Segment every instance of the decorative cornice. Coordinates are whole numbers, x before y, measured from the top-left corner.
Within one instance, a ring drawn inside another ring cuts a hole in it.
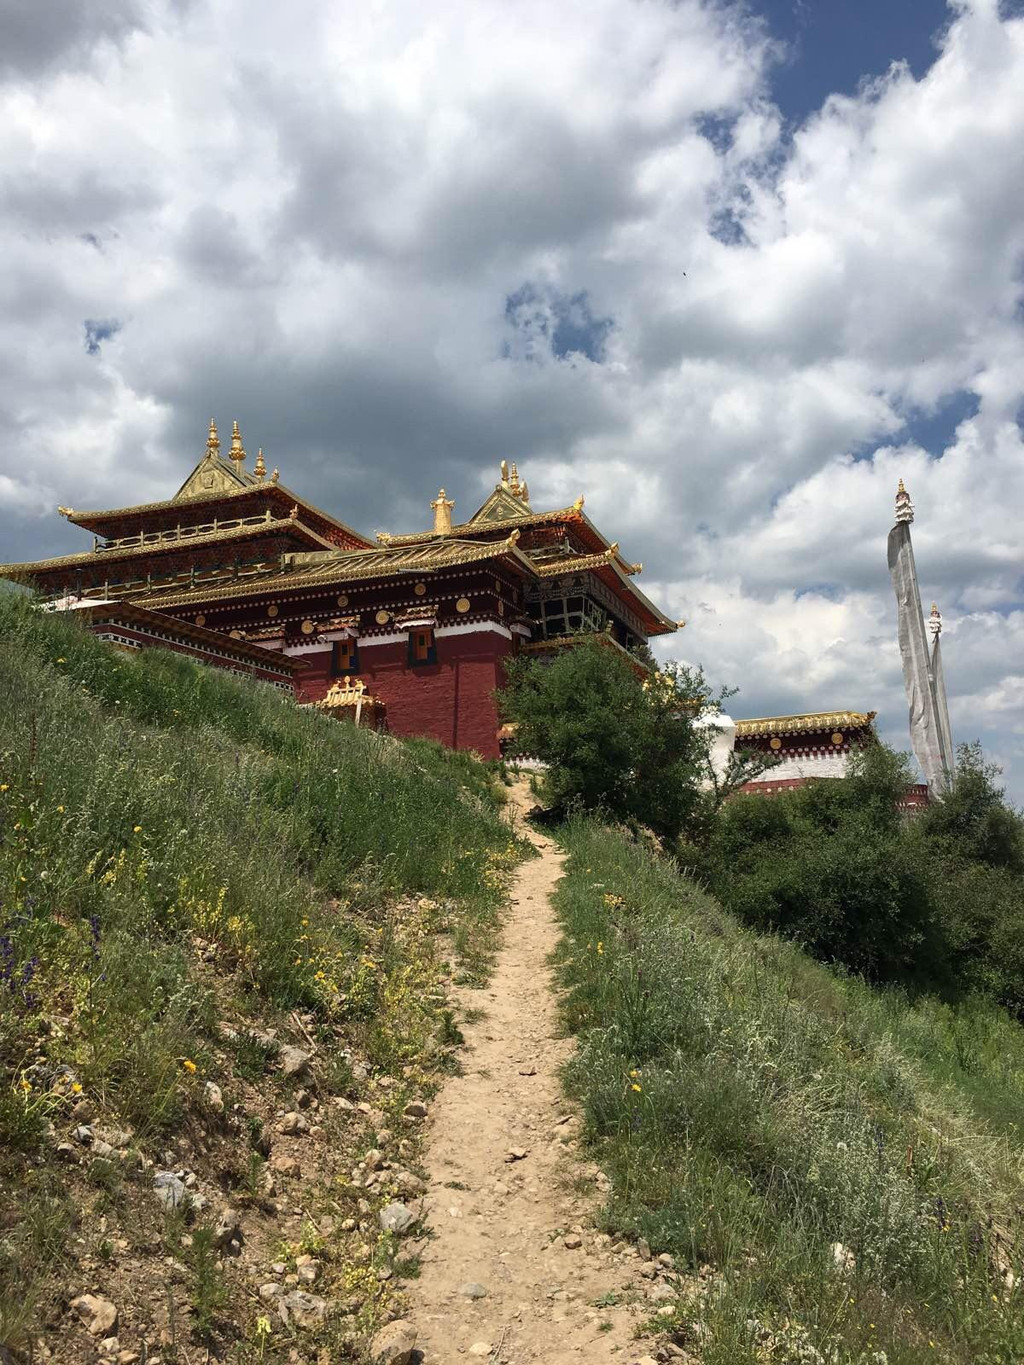
[[[822,731],[861,729],[870,726],[877,713],[873,711],[866,713],[859,713],[847,711],[830,712],[741,720],[736,723],[736,739],[791,735]]]

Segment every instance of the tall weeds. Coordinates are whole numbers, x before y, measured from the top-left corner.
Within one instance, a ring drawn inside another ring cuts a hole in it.
[[[566,1019],[581,1041],[568,1081],[585,1106],[588,1136],[613,1180],[608,1226],[671,1253],[694,1274],[694,1291],[674,1320],[678,1337],[708,1365],[801,1361],[901,1365],[936,1360],[1007,1365],[1024,1358],[1024,1320],[1017,1283],[1022,1270],[1024,1181],[1019,1143],[1024,1033],[995,1007],[975,1002],[961,1009],[872,989],[819,967],[791,945],[741,929],[717,904],[645,848],[581,818],[564,830],[571,858],[557,897],[565,929],[559,969],[568,988]]]

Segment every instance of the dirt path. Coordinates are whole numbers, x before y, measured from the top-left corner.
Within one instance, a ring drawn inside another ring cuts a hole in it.
[[[502,948],[489,989],[460,992],[463,1010],[485,1010],[486,1016],[465,1026],[464,1075],[450,1081],[432,1106],[427,1156],[432,1188],[426,1206],[434,1236],[423,1245],[421,1277],[408,1286],[424,1365],[447,1365],[474,1357],[499,1365],[640,1359],[651,1347],[633,1339],[634,1308],[625,1306],[652,1272],[630,1247],[612,1250],[609,1238],[598,1236],[587,1218],[594,1202],[576,1191],[571,1182],[581,1174],[572,1141],[579,1125],[562,1094],[558,1073],[573,1044],[557,1035],[557,1009],[547,960],[559,937],[550,895],[561,874],[562,857],[552,840],[526,829],[541,856],[522,865],[514,890]],[[520,813],[532,803],[524,783],[512,793]]]

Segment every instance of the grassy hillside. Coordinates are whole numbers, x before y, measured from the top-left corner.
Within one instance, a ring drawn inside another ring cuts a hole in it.
[[[249,1292],[240,1295],[210,1253],[223,1200],[246,1209],[246,1261],[286,1263],[314,1249],[318,1291],[348,1306],[336,1340],[356,1339],[387,1307],[394,1246],[376,1223],[376,1204],[390,1192],[383,1177],[370,1197],[345,1173],[365,1146],[384,1146],[399,1170],[415,1162],[415,1125],[403,1108],[428,1093],[458,1035],[444,1001],[445,972],[481,973],[508,875],[520,852],[502,815],[498,786],[481,764],[428,743],[400,743],[301,711],[275,692],[160,652],[118,654],[65,619],[45,616],[8,597],[0,607],[0,1344],[21,1352],[41,1337],[66,1361],[88,1358],[88,1339],[67,1304],[83,1292],[105,1293],[120,1306],[120,1344],[176,1361],[199,1336],[233,1360],[274,1361],[300,1333]],[[164,1212],[152,1181],[163,1170],[189,1175],[206,1208]],[[302,1108],[304,1141],[276,1136],[282,1114]],[[309,1057],[294,1077],[284,1074],[282,1048],[298,1045]],[[300,1155],[303,1177],[273,1174],[273,1156]]]
[[[1019,1283],[1024,1257],[1024,1031],[996,1006],[977,1000],[958,1007],[871,988],[818,966],[793,945],[743,929],[710,898],[645,847],[580,818],[564,830],[571,861],[557,898],[565,929],[559,970],[568,989],[565,1018],[581,1044],[568,1081],[585,1108],[588,1138],[613,1181],[608,1230],[644,1239],[693,1273],[692,1293],[655,1320],[703,1365],[920,1365],[935,1361],[1009,1365],[1024,1359],[1024,1318]]]

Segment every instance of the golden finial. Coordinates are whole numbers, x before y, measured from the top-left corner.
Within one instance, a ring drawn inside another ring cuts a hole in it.
[[[217,431],[215,420],[211,417],[209,428],[209,432],[207,442],[207,456],[217,457],[219,451],[220,443]]]
[[[508,482],[509,473],[507,460],[502,459],[500,463],[500,486],[507,486]]]
[[[511,468],[511,475],[509,479],[509,483],[510,491],[514,494],[518,494],[520,490],[519,480],[517,466],[513,461]]]
[[[573,509],[578,512],[582,510],[584,505],[585,500],[584,495],[580,494],[573,504]]]
[[[58,505],[57,510],[59,515],[68,518],[72,516],[74,509],[70,507],[67,507],[62,505]]]
[[[294,504],[290,510],[289,515],[290,519],[298,519],[299,512],[299,508],[297,504]]]
[[[612,542],[609,547],[609,554],[613,555],[617,555],[619,551],[619,542]]]
[[[529,501],[528,485],[524,479],[520,487],[520,497],[524,503],[528,503]]]
[[[447,498],[445,490],[442,486],[436,499],[432,501],[430,505],[434,515],[434,525],[433,529],[435,534],[449,534],[452,530],[452,521],[451,512],[455,505],[454,501]]]
[[[898,484],[898,493],[906,493],[904,482],[902,478],[900,478]]]
[[[275,467],[270,474],[270,483],[276,485],[278,482],[280,477],[278,468]]]
[[[267,473],[262,448],[259,448],[254,467],[254,474],[257,479],[263,480]]]
[[[236,463],[236,468],[240,470],[246,456],[242,443],[242,439],[240,434],[238,421],[236,419],[233,424],[230,452],[229,450],[230,458]]]
[[[509,548],[514,548],[519,540],[521,535],[519,528],[514,528],[510,533],[507,542],[506,542]]]

